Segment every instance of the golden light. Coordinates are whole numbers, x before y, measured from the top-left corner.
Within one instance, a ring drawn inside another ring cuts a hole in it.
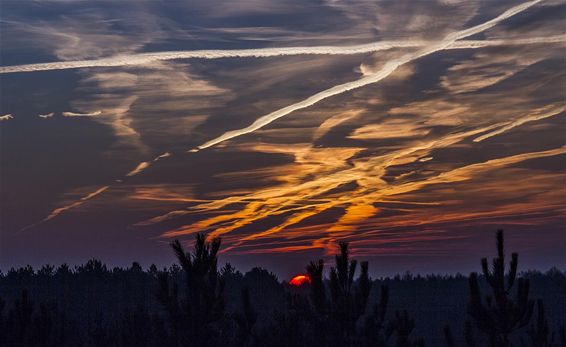
[[[303,285],[306,283],[311,283],[311,280],[309,276],[307,275],[296,275],[290,280],[289,284],[298,287]]]

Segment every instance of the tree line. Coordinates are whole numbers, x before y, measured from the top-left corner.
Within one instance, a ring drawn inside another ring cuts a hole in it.
[[[481,258],[481,272],[463,276],[414,276],[410,274],[388,279],[372,280],[369,275],[369,263],[352,259],[348,243],[338,243],[339,251],[329,269],[323,260],[312,261],[305,268],[311,283],[296,287],[280,281],[269,271],[256,267],[244,275],[229,264],[219,268],[218,255],[221,245],[221,239],[207,239],[204,234],[197,234],[192,252],[187,252],[178,240],[170,244],[179,264],[160,270],[154,264],[145,272],[137,262],[127,269],[109,269],[99,261],[92,260],[76,268],[45,266],[35,271],[29,266],[0,273],[0,346],[309,346],[393,346],[400,347],[423,346],[531,346],[535,347],[566,346],[564,319],[566,274],[556,269],[545,273],[518,273],[519,256],[514,252],[507,260],[504,245],[504,232],[496,232],[496,256],[491,260]],[[444,303],[445,309],[433,312],[428,297]],[[552,322],[543,298],[558,308]],[[531,284],[538,284],[540,297],[534,297]],[[453,297],[450,303],[443,297]]]

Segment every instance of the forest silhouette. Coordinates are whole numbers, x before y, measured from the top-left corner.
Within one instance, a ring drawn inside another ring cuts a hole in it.
[[[305,270],[310,280],[297,286],[279,280],[273,273],[258,267],[244,274],[229,264],[218,268],[218,257],[221,239],[207,239],[204,234],[197,234],[192,252],[187,252],[177,239],[170,245],[179,263],[163,269],[152,266],[145,271],[136,261],[128,268],[108,268],[97,259],[75,267],[46,265],[36,271],[29,266],[0,273],[0,346],[277,346],[378,346],[408,347],[413,346],[531,346],[535,347],[566,346],[566,273],[554,268],[545,273],[533,271],[519,272],[519,256],[515,253],[506,261],[503,230],[496,233],[496,257],[491,261],[481,258],[481,272],[463,276],[413,275],[409,273],[391,278],[370,279],[369,263],[353,260],[348,243],[340,242],[334,262],[327,272],[324,260],[310,261]]]

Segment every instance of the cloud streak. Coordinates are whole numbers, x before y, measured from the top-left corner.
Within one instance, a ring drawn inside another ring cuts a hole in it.
[[[0,74],[87,68],[133,66],[144,65],[158,61],[162,61],[186,59],[214,59],[237,58],[262,58],[299,55],[352,55],[373,53],[381,51],[402,48],[420,48],[429,46],[431,42],[419,40],[408,41],[384,41],[366,44],[345,46],[280,47],[236,50],[201,50],[157,52],[120,55],[97,59],[30,64],[7,66],[0,66]],[[444,49],[467,49],[506,45],[516,45],[561,43],[566,42],[566,35],[558,35],[554,36],[507,40],[502,39],[488,40],[473,40],[456,42]]]
[[[86,113],[82,113],[68,112],[64,112],[61,114],[65,117],[91,117],[98,116],[102,114],[102,111],[94,111],[96,112]]]
[[[483,135],[478,137],[473,140],[475,142],[480,142],[489,138],[496,136],[514,128],[518,127],[526,123],[544,119],[558,115],[562,113],[566,108],[563,106],[556,109],[549,111],[545,112],[541,110],[531,115],[526,116],[518,119],[496,130]]]
[[[34,227],[40,224],[48,221],[71,209],[75,208],[79,206],[101,194],[111,187],[109,186],[104,186],[90,193],[89,193],[78,200],[71,203],[62,207],[54,209],[47,217],[42,220],[38,222],[23,228],[21,231],[24,231]]]
[[[142,162],[133,170],[127,174],[125,175],[128,177],[134,176],[142,172],[148,168],[154,163],[164,158],[166,158],[172,156],[172,154],[168,152],[167,152],[158,156],[151,161],[143,162]]]
[[[5,114],[7,115],[0,116],[0,121],[6,121],[10,120],[14,118],[12,114]]]
[[[398,58],[386,62],[381,70],[357,80],[338,85],[313,95],[306,99],[273,112],[259,118],[246,128],[230,131],[197,147],[193,151],[207,148],[222,142],[257,130],[293,112],[313,105],[329,97],[371,84],[376,83],[388,77],[401,66],[420,58],[452,47],[461,48],[476,48],[481,46],[480,41],[460,42],[456,41],[482,32],[496,25],[502,21],[533,6],[542,0],[535,0],[513,7],[495,18],[482,24],[447,35],[443,40],[429,43],[417,51],[405,54]],[[351,225],[353,221],[359,220],[362,215],[364,219],[376,211],[367,202],[366,198],[362,199],[358,197],[356,205],[350,209],[342,221],[344,225]],[[295,224],[308,217],[318,214],[331,207],[345,203],[341,198],[328,205],[305,208],[302,214],[289,219],[283,226]],[[110,186],[104,186],[73,203],[54,210],[51,214],[40,222],[47,221],[70,209],[78,206],[104,192]],[[129,177],[136,175],[144,171],[153,163],[170,154],[166,153],[148,162],[142,162],[125,176]],[[255,50],[245,50],[250,57],[271,56],[282,55],[274,51],[268,51],[261,55]],[[303,53],[298,53],[289,49],[283,50],[284,54],[338,54],[340,53],[323,53],[321,49],[316,53],[304,53],[315,51],[304,48]],[[214,232],[220,234],[237,228],[246,224],[246,222],[237,222],[224,230],[222,227]],[[100,111],[92,113],[80,113],[64,112],[63,116],[93,116],[101,113]],[[246,239],[249,240],[273,234],[275,230],[270,230]],[[381,166],[383,170],[395,163],[397,156],[393,156],[387,163]],[[329,182],[337,187],[344,182],[343,177],[337,177],[335,182]],[[405,156],[424,148],[410,148],[408,153],[404,152],[398,156]],[[162,60],[183,58],[162,55],[156,60]],[[255,213],[257,206],[250,204],[246,212]],[[219,217],[228,220],[234,219],[234,216],[227,215]],[[282,209],[278,207],[273,212],[282,214]],[[350,149],[354,153],[346,155],[350,157],[359,149]],[[335,52],[324,46],[325,52]],[[343,53],[346,54],[359,54],[359,49],[353,53]],[[228,57],[217,54],[216,58]],[[212,222],[208,221],[208,225],[215,224],[216,220]],[[370,185],[367,180],[361,183]],[[330,129],[336,124],[329,124]],[[127,60],[121,60],[117,62],[123,63]],[[282,230],[281,226],[276,230]]]
[[[52,113],[44,114],[39,114],[38,117],[44,119],[50,118],[54,116],[54,112],[50,112]]]
[[[222,135],[199,146],[191,151],[196,151],[211,147],[227,140],[253,132],[273,122],[278,119],[298,110],[304,109],[332,96],[338,95],[351,90],[363,87],[367,85],[376,83],[388,77],[401,66],[420,58],[446,49],[458,40],[480,33],[493,27],[499,23],[515,15],[524,11],[543,0],[535,0],[512,7],[497,17],[479,25],[447,35],[444,39],[428,46],[413,53],[406,54],[399,58],[391,60],[385,63],[382,69],[373,74],[357,80],[338,85],[315,94],[306,99],[294,104],[285,107],[270,113],[259,118],[249,126],[244,128],[226,132]]]

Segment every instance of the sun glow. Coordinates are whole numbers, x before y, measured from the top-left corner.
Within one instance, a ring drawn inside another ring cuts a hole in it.
[[[289,284],[298,287],[303,285],[306,283],[311,283],[311,278],[307,275],[296,275],[290,280]]]

